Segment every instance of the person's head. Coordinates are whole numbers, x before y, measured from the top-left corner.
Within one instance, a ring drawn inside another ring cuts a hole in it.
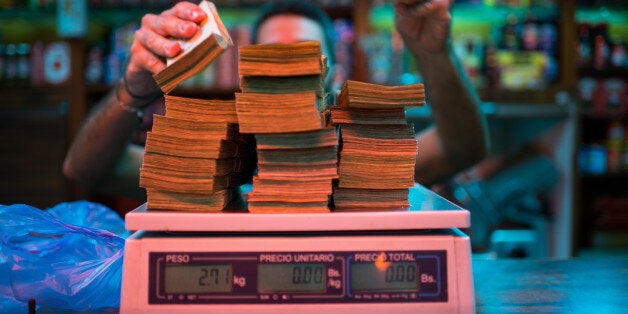
[[[313,40],[320,41],[322,52],[327,58],[327,66],[332,67],[334,63],[334,54],[335,32],[334,26],[327,13],[317,6],[306,1],[280,1],[276,2],[271,2],[264,6],[260,15],[253,25],[252,34],[252,42],[258,44],[283,43],[292,43],[300,41]]]

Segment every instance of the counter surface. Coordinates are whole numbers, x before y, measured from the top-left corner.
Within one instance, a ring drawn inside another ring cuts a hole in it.
[[[474,260],[473,263],[477,313],[592,313],[596,314],[609,313],[628,313],[628,258],[606,259],[575,259],[568,260],[526,260],[520,259],[498,260]]]

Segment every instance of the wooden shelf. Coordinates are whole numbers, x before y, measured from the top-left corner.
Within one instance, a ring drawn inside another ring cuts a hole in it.
[[[605,185],[613,185],[616,183],[622,183],[622,187],[628,184],[628,171],[624,171],[622,172],[608,173],[596,175],[592,174],[581,174],[582,184]]]
[[[521,103],[554,103],[556,100],[556,95],[565,90],[561,85],[554,83],[556,84],[550,84],[547,88],[539,90],[528,90],[530,89],[518,90],[492,89],[487,88],[478,90],[478,94],[481,99],[486,102],[505,103],[515,101]]]
[[[69,103],[70,93],[67,86],[60,86],[56,85],[52,86],[33,86],[27,83],[11,83],[3,82],[0,85],[0,95],[2,95],[2,101],[0,105],[0,109],[5,110],[32,108],[53,107],[58,105],[61,103]]]
[[[624,119],[628,118],[628,108],[610,107],[603,111],[599,111],[592,108],[580,109],[580,115],[582,119],[604,119],[602,120],[611,119]]]
[[[480,109],[483,114],[489,118],[520,118],[529,119],[552,118],[557,118],[561,119],[570,116],[573,110],[570,106],[563,106],[552,103],[502,103],[484,102],[480,104]],[[406,109],[406,115],[409,120],[424,120],[431,119],[431,115],[429,106],[423,106],[421,107]]]
[[[621,78],[626,79],[628,76],[628,68],[618,68],[612,67],[607,69],[599,70],[591,68],[578,68],[578,75],[581,77],[608,78]]]

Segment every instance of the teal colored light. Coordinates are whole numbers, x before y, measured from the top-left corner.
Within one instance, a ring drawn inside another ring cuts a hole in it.
[[[582,23],[584,22],[592,24],[600,23],[604,22],[609,24],[609,36],[615,40],[620,40],[626,42],[628,41],[628,9],[624,8],[610,8],[602,6],[598,7],[577,10],[575,18],[578,23]]]
[[[260,12],[256,9],[232,8],[228,7],[220,9],[219,13],[224,24],[228,27],[244,24],[252,25],[258,16]]]
[[[482,28],[488,26],[502,24],[509,14],[514,14],[520,18],[524,18],[526,14],[530,13],[540,19],[557,18],[559,12],[557,6],[508,7],[510,6],[491,6],[479,4],[454,4],[452,8],[452,30],[454,33],[459,29],[463,29],[472,25],[478,25]],[[391,31],[394,27],[394,8],[392,3],[384,2],[371,8],[369,15],[369,25],[375,31]]]
[[[371,8],[369,18],[369,23],[371,28],[376,31],[388,31],[394,28],[394,8],[392,3],[384,2]]]

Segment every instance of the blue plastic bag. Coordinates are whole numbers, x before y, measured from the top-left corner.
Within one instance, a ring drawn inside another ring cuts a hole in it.
[[[23,204],[0,207],[0,277],[6,277],[0,280],[0,285],[5,285],[8,277],[13,295],[7,295],[8,289],[4,286],[0,290],[0,309],[15,308],[15,301],[26,304],[29,299],[35,299],[37,304],[46,308],[81,310],[104,308],[115,308],[119,306],[124,238],[104,229],[89,227],[90,222],[86,217],[99,219],[105,217],[101,223],[111,218],[115,225],[113,229],[124,229],[122,219],[117,224],[107,210],[88,202],[62,203],[49,211],[45,211]],[[68,220],[83,220],[72,224]]]
[[[110,231],[115,234],[124,238],[128,237],[131,233],[125,227],[123,219],[115,212],[106,206],[96,203],[85,201],[79,201],[60,203],[45,211],[50,214],[55,218],[65,223],[84,227],[88,227]]]

